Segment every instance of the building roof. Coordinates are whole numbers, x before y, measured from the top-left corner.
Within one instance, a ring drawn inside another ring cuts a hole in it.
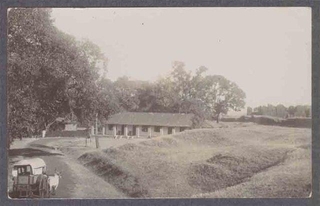
[[[47,166],[46,165],[43,159],[39,158],[33,158],[31,159],[27,159],[21,160],[14,164],[14,166],[21,166],[30,165],[33,169],[43,167]]]
[[[192,125],[192,120],[193,114],[169,113],[153,113],[133,112],[122,112],[124,113],[120,113],[110,116],[106,123],[107,124],[131,125],[148,126],[163,126],[174,127],[172,126],[179,127],[191,127]]]

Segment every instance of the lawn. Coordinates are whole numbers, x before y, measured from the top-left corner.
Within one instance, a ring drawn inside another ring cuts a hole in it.
[[[83,144],[84,139],[75,139],[59,141],[55,143],[65,153],[70,155],[105,180],[130,197],[173,197],[258,197],[307,197],[311,189],[311,129],[293,128],[274,126],[264,126],[251,123],[223,123],[212,129],[200,129],[187,131],[173,135],[164,136],[150,139],[128,140],[100,139],[101,150],[95,150],[93,146],[85,148]]]

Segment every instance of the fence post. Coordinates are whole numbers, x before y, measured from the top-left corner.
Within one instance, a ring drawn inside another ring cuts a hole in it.
[[[98,149],[100,147],[99,144],[99,136],[97,135],[95,135],[96,148]]]

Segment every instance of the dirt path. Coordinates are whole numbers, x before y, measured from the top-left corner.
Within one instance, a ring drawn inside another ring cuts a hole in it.
[[[56,168],[56,170],[62,172],[62,176],[55,196],[52,196],[52,198],[122,198],[126,197],[122,193],[118,191],[111,185],[107,183],[87,169],[78,163],[74,160],[65,156],[59,152],[48,148],[42,147],[38,147],[30,146],[39,143],[41,141],[30,141],[21,142],[9,151],[9,175],[11,175],[11,170],[13,163],[21,159],[37,157],[41,158],[46,162],[47,166],[47,170],[49,174],[54,172]],[[9,191],[12,187],[12,181],[10,181],[11,177],[9,177]],[[42,139],[41,144],[46,144],[46,140]],[[53,140],[47,139],[48,143]]]

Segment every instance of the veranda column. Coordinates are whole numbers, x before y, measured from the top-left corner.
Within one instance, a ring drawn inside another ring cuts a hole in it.
[[[102,130],[102,135],[105,135],[105,127],[103,127]]]
[[[128,135],[128,129],[127,125],[125,125],[124,132],[124,136],[127,137]]]
[[[137,126],[136,129],[136,136],[139,137],[140,137],[140,126]]]
[[[176,132],[176,128],[174,128],[176,127],[172,128],[172,134],[175,134]]]
[[[113,136],[115,137],[117,134],[117,130],[116,125],[113,125]]]
[[[148,127],[148,134],[150,135],[148,135],[151,139],[152,133],[152,128],[150,127]]]
[[[164,130],[162,126],[160,129],[160,134],[163,135],[164,134]]]

